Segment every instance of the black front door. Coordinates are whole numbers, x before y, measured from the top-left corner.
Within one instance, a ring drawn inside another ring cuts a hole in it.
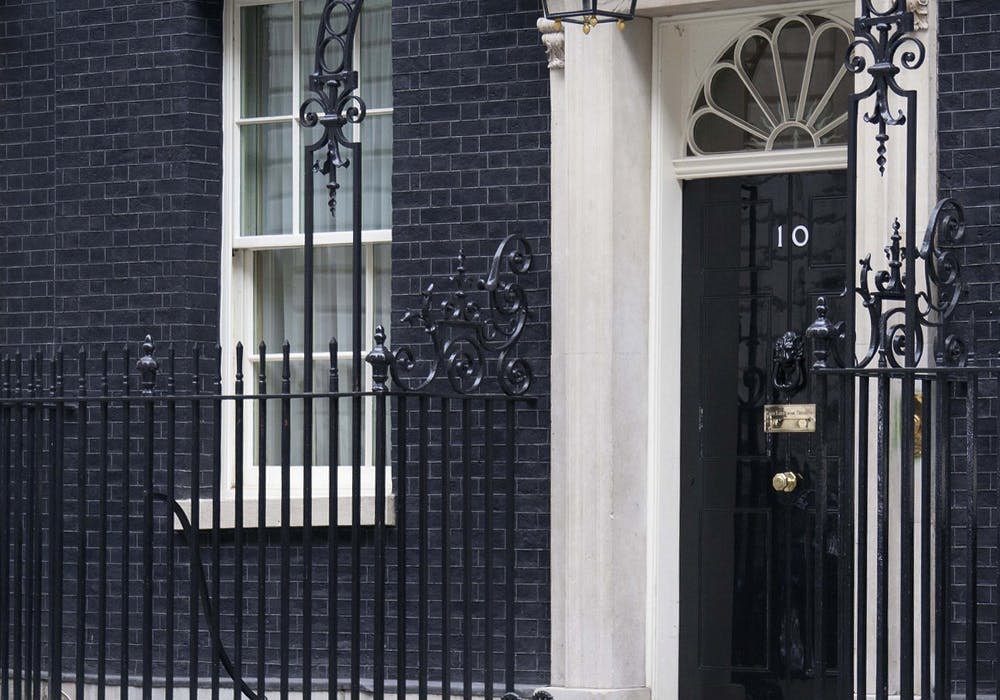
[[[762,422],[765,403],[811,403],[810,386],[799,386],[799,366],[786,362],[775,365],[775,343],[790,330],[801,337],[814,317],[817,297],[826,296],[834,318],[844,318],[840,294],[845,287],[847,255],[853,251],[845,232],[846,178],[845,172],[740,177],[687,182],[684,191],[682,348],[680,697],[695,700],[814,700],[833,696],[838,666],[836,636],[837,605],[836,474],[817,470],[815,434],[766,434]],[[786,472],[797,476],[794,491],[776,491],[773,476]],[[797,349],[798,339],[789,335],[783,344],[784,360]],[[817,493],[827,493],[823,522],[817,522]]]

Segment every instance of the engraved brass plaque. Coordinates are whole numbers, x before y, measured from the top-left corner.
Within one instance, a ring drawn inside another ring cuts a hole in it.
[[[764,428],[766,433],[812,433],[816,431],[816,404],[769,404],[764,406]]]

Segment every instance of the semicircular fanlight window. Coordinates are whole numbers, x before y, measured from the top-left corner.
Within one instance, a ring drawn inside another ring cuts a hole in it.
[[[707,73],[699,90],[688,119],[687,139],[689,155],[818,147],[847,143],[847,106],[852,82],[843,63],[852,37],[851,28],[839,20],[813,15],[799,15],[768,20],[751,29],[729,46]]]

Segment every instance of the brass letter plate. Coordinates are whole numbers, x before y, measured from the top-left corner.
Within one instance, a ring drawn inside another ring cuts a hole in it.
[[[764,427],[766,433],[811,433],[816,431],[816,404],[769,404],[764,406]]]

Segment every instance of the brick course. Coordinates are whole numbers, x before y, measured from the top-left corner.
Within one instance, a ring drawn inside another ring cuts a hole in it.
[[[134,353],[147,331],[154,336],[162,359],[168,343],[176,343],[181,361],[179,385],[187,388],[192,343],[213,345],[218,338],[222,155],[221,146],[222,0],[178,0],[161,4],[128,0],[11,0],[0,7],[0,342],[0,351],[64,347],[71,358],[85,345],[94,370],[99,349],[109,344],[115,356],[126,343]],[[520,280],[529,292],[534,319],[519,354],[534,365],[536,401],[519,411],[517,549],[518,666],[521,682],[547,682],[549,669],[548,498],[549,251],[548,246],[548,74],[535,26],[537,2],[395,0],[393,13],[394,123],[393,342],[411,341],[427,353],[426,339],[399,324],[404,311],[416,307],[425,284],[453,272],[455,255],[462,249],[471,273],[482,274],[499,241],[511,233],[525,236],[534,251],[534,271]],[[120,537],[121,511],[111,507],[112,543]],[[120,490],[122,463],[115,457],[109,476]],[[132,671],[139,670],[138,638],[133,624]],[[133,613],[140,611],[139,586],[131,590]],[[432,501],[432,525],[440,522],[440,500]],[[68,504],[68,527],[75,527],[75,504]],[[166,472],[162,455],[157,455],[157,480]],[[185,673],[186,652],[178,657],[177,673]],[[370,561],[363,568],[367,587],[372,575]],[[190,472],[177,473],[182,492]],[[188,442],[177,454],[186,459],[192,451]],[[129,479],[136,489],[142,477],[137,470]],[[109,636],[114,658],[118,631]],[[116,361],[111,372],[119,378],[123,367]],[[372,613],[365,603],[366,631]],[[142,559],[134,548],[132,567]],[[456,553],[462,538],[453,533]],[[112,623],[121,622],[112,605]]]
[[[954,197],[965,209],[967,226],[963,244],[956,249],[968,289],[949,331],[961,335],[975,355],[975,364],[995,366],[1000,344],[997,308],[1000,301],[1000,267],[997,262],[1000,246],[996,233],[1000,215],[1000,60],[996,51],[1000,43],[1000,9],[992,2],[981,0],[943,0],[939,4],[939,195]],[[996,424],[999,394],[995,381],[980,381],[980,403],[977,409],[979,435],[979,573],[979,660],[990,659],[995,655],[997,622],[994,601],[998,593],[996,578],[987,571],[995,565],[998,551],[995,528],[986,525],[998,522],[997,500],[992,495],[998,479]],[[964,387],[957,387],[952,407],[955,463],[952,472],[953,486],[951,574],[952,578],[952,664],[956,692],[962,692],[966,675],[964,638],[967,522],[965,507],[968,490],[965,460],[966,405]],[[979,662],[980,679],[993,672],[989,662]]]
[[[420,307],[420,292],[431,282],[445,290],[459,251],[465,252],[470,273],[483,274],[499,242],[512,233],[525,237],[534,252],[534,271],[522,277],[533,311],[531,326],[519,348],[521,356],[530,361],[537,378],[531,395],[540,397],[536,404],[518,411],[519,438],[518,589],[518,617],[530,622],[518,636],[518,668],[541,682],[548,681],[549,657],[549,400],[549,140],[548,69],[535,25],[540,9],[534,0],[470,0],[458,3],[447,0],[396,0],[393,5],[394,155],[393,186],[393,343],[416,346],[424,357],[432,354],[422,330],[405,328],[398,321],[400,312]],[[488,379],[483,390],[497,392],[497,385]]]

